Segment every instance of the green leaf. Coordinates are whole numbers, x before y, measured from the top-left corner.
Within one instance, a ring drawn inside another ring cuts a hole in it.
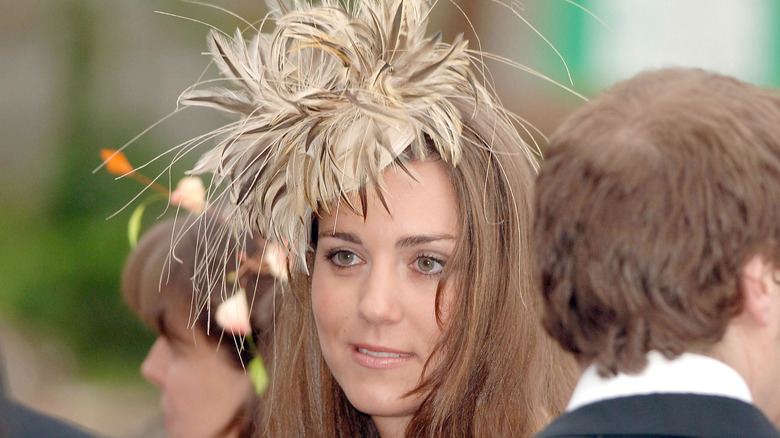
[[[131,249],[136,247],[137,245],[141,227],[143,214],[149,202],[147,201],[140,204],[133,212],[128,223],[128,236],[129,242]]]
[[[141,231],[143,215],[147,206],[152,203],[161,200],[167,200],[167,198],[159,194],[156,194],[143,201],[133,212],[128,223],[128,237],[131,250],[136,247],[138,242],[139,236]]]
[[[267,389],[269,382],[269,378],[263,363],[262,359],[259,355],[248,362],[247,368],[250,378],[258,395],[262,395]]]

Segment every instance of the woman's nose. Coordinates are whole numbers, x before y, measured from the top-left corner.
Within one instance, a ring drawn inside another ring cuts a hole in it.
[[[358,306],[358,311],[361,318],[372,324],[389,324],[399,322],[404,314],[399,300],[402,287],[402,282],[398,270],[392,265],[384,266],[379,263],[374,263],[371,267],[364,283]]]
[[[141,374],[150,382],[159,387],[163,386],[168,367],[171,360],[171,350],[167,340],[161,336],[158,337],[150,349],[146,357],[141,366]]]

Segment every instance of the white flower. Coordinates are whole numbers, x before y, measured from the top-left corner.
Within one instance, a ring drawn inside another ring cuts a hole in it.
[[[288,282],[288,261],[286,251],[279,244],[268,242],[264,251],[261,272],[267,272],[277,279],[283,282]]]
[[[234,335],[249,335],[251,331],[248,303],[245,291],[242,287],[231,297],[220,304],[217,308],[215,314],[215,321],[226,331]]]
[[[196,214],[202,213],[205,208],[206,202],[206,191],[200,178],[194,177],[184,177],[179,181],[175,190],[170,195],[170,203],[174,205],[178,205]]]

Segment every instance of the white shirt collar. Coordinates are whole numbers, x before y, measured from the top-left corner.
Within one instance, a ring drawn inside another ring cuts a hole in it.
[[[745,380],[731,367],[713,358],[693,353],[685,353],[672,360],[666,358],[659,352],[653,351],[647,354],[648,365],[641,373],[633,375],[620,373],[616,376],[605,378],[599,376],[594,365],[590,365],[581,376],[567,407],[568,412],[584,405],[608,399],[636,395],[643,395],[657,393],[681,393],[710,395],[728,397],[752,403],[751,392]]]

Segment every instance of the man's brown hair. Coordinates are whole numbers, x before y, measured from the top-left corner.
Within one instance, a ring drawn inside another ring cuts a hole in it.
[[[709,346],[721,339],[730,319],[741,310],[740,269],[750,256],[760,253],[774,262],[779,260],[776,242],[780,241],[780,96],[773,90],[763,89],[726,76],[695,69],[668,69],[644,73],[614,86],[568,118],[552,137],[535,189],[535,219],[536,273],[545,303],[544,325],[549,334],[584,363],[594,362],[602,374],[639,371],[646,366],[645,353],[655,349],[670,357]]]

